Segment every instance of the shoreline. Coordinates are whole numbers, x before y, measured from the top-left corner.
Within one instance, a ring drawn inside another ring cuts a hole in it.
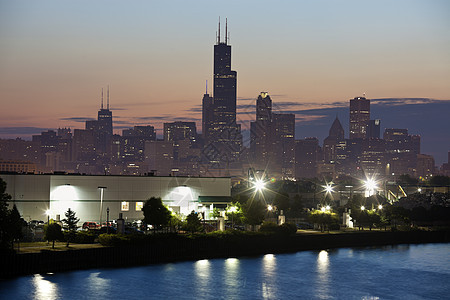
[[[132,267],[134,266],[203,259],[255,256],[272,253],[292,253],[300,251],[361,247],[382,246],[404,244],[439,243],[450,243],[450,231],[442,231],[375,232],[367,231],[358,231],[349,233],[298,233],[290,236],[274,235],[234,235],[219,237],[215,237],[203,235],[195,236],[169,235],[154,236],[150,243],[139,245],[132,245],[61,251],[44,251],[33,253],[2,253],[0,260],[0,278],[3,279],[39,273],[49,273],[98,268]]]

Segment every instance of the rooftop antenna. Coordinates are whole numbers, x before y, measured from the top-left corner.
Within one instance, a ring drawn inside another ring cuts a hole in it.
[[[220,15],[219,17],[218,32],[218,44],[220,44]]]
[[[226,45],[228,41],[227,34],[228,30],[227,32],[227,19],[226,17],[226,21],[225,36],[225,43]]]
[[[103,109],[103,89],[102,87],[101,100],[101,109]]]
[[[206,80],[206,94],[208,94],[208,80]]]
[[[107,95],[107,110],[109,110],[109,86],[108,84]]]

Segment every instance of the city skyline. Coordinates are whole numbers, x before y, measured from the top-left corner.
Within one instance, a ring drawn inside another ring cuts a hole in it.
[[[239,71],[238,88],[238,123],[242,123],[243,131],[248,131],[249,122],[254,119],[254,103],[260,91],[268,91],[274,102],[274,109],[296,114],[297,138],[316,135],[322,143],[321,135],[303,134],[302,129],[322,123],[326,128],[323,137],[334,119],[325,118],[331,109],[337,112],[348,105],[348,99],[364,94],[375,103],[377,99],[394,98],[398,101],[379,100],[379,107],[390,106],[390,110],[402,106],[420,114],[423,104],[449,108],[450,88],[450,41],[445,33],[450,27],[445,15],[450,6],[443,1],[373,2],[362,4],[350,0],[339,6],[331,1],[320,1],[321,5],[307,1],[300,4],[290,2],[283,8],[264,2],[259,6],[250,7],[251,1],[240,6],[234,2],[225,8],[198,1],[200,8],[183,10],[187,4],[175,2],[178,10],[162,4],[121,5],[115,2],[108,6],[83,2],[62,5],[53,1],[46,1],[43,5],[18,3],[2,3],[1,40],[5,50],[1,58],[0,95],[4,107],[0,115],[0,137],[29,137],[39,129],[65,127],[83,128],[86,120],[93,119],[100,106],[100,90],[111,84],[111,108],[113,112],[115,132],[138,125],[152,125],[161,130],[162,123],[180,120],[196,122],[201,128],[201,99],[205,91],[205,80],[208,80],[211,94],[212,49],[218,17],[228,17],[234,69]],[[448,122],[431,117],[415,128],[408,125],[398,127],[383,116],[374,114],[374,118],[382,119],[382,127],[410,128],[410,133],[423,136],[423,152],[435,156],[437,164],[444,163],[449,146],[448,133],[428,129],[430,123],[448,127]],[[428,130],[433,132],[442,150],[438,154],[426,150]],[[347,115],[338,114],[348,137]],[[148,19],[145,14],[156,10],[162,14]],[[200,23],[196,18],[203,13],[205,17]],[[392,119],[409,119],[409,114]]]

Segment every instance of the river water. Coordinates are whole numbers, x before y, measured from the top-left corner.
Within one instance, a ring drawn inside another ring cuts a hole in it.
[[[450,244],[422,244],[369,248],[347,248],[317,251],[306,251],[289,254],[269,254],[257,257],[199,260],[138,267],[113,269],[96,269],[50,274],[37,274],[0,282],[0,299],[176,299],[450,299]]]

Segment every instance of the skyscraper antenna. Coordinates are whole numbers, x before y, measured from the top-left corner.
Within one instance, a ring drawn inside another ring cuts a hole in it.
[[[218,44],[220,44],[220,16],[219,16],[218,31]]]
[[[228,42],[227,35],[228,30],[227,32],[227,19],[226,17],[226,21],[225,36],[225,44],[229,43]]]
[[[206,94],[208,94],[208,80],[206,80]]]
[[[102,87],[101,100],[101,109],[103,109],[103,89]]]
[[[107,110],[109,110],[109,86],[108,84],[107,95]]]

